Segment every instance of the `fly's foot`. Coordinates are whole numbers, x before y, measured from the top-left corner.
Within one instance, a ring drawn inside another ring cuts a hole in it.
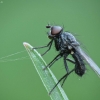
[[[32,47],[31,50],[38,49],[36,47]]]
[[[31,51],[35,49],[33,48],[31,48]]]
[[[46,70],[48,66],[47,66],[42,69],[45,70]]]

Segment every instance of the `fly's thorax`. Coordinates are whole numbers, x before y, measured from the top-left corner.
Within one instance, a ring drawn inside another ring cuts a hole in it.
[[[64,32],[63,34],[63,38],[66,39],[67,42],[74,46],[76,46],[74,47],[81,45],[79,43],[74,36],[74,35],[69,32]]]
[[[61,35],[64,33],[60,33],[60,34],[55,37],[54,36],[55,47],[57,51],[64,52],[69,51],[67,50],[68,48],[67,42],[66,44],[64,40],[63,42]]]

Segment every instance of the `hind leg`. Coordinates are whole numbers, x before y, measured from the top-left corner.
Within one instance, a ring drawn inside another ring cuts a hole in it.
[[[49,95],[50,95],[57,85],[64,79],[65,80],[68,76],[68,75],[72,73],[75,69],[71,70],[68,74],[67,72],[63,77],[61,77],[55,85],[51,90],[49,93]]]

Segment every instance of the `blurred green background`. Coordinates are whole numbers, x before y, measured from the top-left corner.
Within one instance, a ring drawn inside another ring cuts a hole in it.
[[[39,77],[30,59],[25,59],[15,60],[18,58],[24,57],[28,57],[28,55],[23,45],[23,42],[27,42],[36,47],[37,46],[41,46],[46,44],[50,41],[48,40],[46,32],[48,31],[45,27],[49,22],[53,25],[59,25],[63,26],[64,24],[64,29],[65,31],[69,31],[78,35],[77,37],[85,46],[87,50],[87,52],[90,56],[97,64],[99,67],[100,65],[100,60],[99,62],[100,56],[99,57],[100,45],[99,47],[100,39],[100,0],[0,0],[0,100],[50,100],[50,98]],[[100,80],[96,74],[90,69],[88,65],[86,65],[87,69],[86,73],[82,78],[78,76],[74,73],[71,74],[66,81],[63,87],[69,99],[70,100],[100,100]],[[58,79],[63,75],[66,73],[62,59],[61,59],[53,65],[51,69],[57,78]],[[43,57],[48,64],[57,54],[57,53],[54,47],[52,47],[51,51]],[[19,52],[21,51],[25,51],[12,56],[11,56],[7,58],[1,59],[2,57]],[[47,49],[43,49],[41,50],[37,50],[41,53],[42,53]],[[75,66],[69,64],[70,69],[71,68]],[[5,62],[3,61],[8,60]]]

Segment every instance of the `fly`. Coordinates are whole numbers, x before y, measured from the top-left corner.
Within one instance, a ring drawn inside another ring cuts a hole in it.
[[[67,77],[73,72],[75,72],[77,75],[82,77],[85,74],[86,68],[84,60],[89,64],[92,69],[96,72],[99,77],[100,75],[100,69],[88,55],[86,54],[85,53],[80,47],[80,44],[79,43],[73,35],[69,32],[64,32],[62,27],[60,26],[55,26],[47,25],[46,28],[50,28],[50,31],[48,33],[48,38],[51,40],[46,46],[36,47],[32,49],[38,49],[48,47],[47,51],[45,51],[42,55],[42,56],[44,55],[50,50],[53,43],[53,41],[55,45],[55,49],[59,52],[57,56],[44,68],[44,70],[49,67],[50,68],[55,62],[61,58],[63,58],[64,65],[66,70],[66,74],[59,79],[58,81],[49,93],[50,95],[51,93],[58,84],[62,81],[62,84],[61,85],[62,87]],[[67,61],[71,62],[71,63],[75,64],[75,67],[71,70],[69,72],[68,64],[67,66]],[[72,56],[74,60],[72,60],[68,58],[67,59],[68,55],[71,55]]]

